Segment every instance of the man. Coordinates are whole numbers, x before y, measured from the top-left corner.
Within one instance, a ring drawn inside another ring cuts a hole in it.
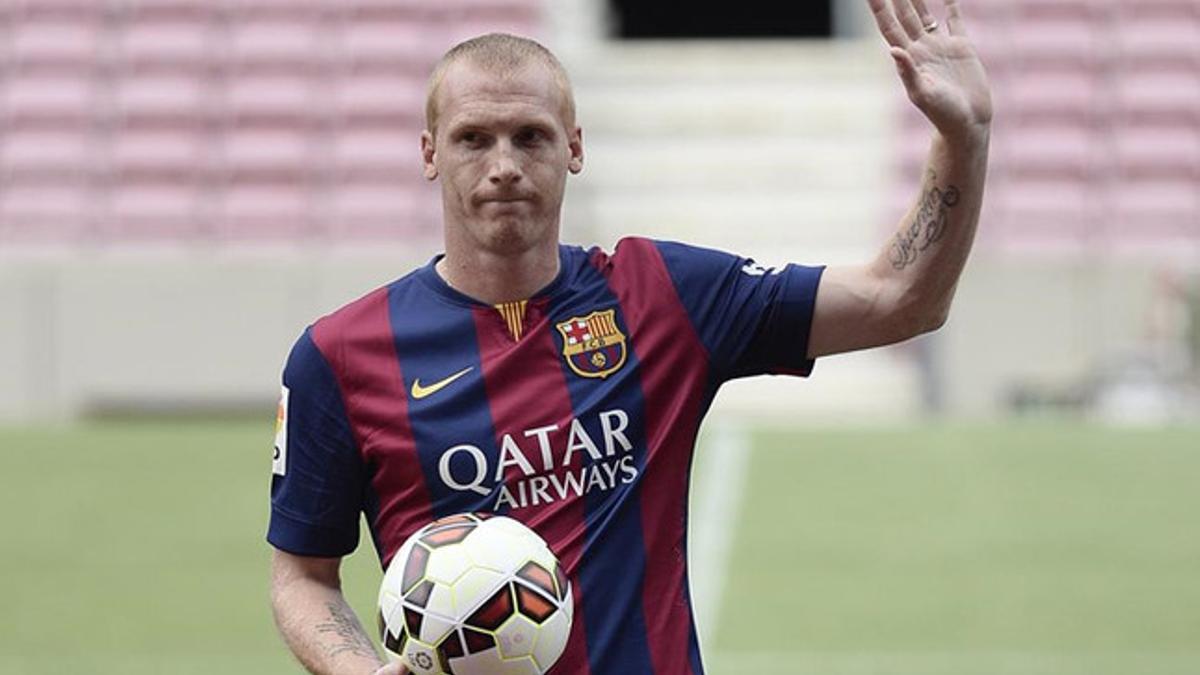
[[[559,221],[566,176],[583,168],[583,144],[566,73],[550,53],[532,41],[501,35],[478,37],[451,50],[433,73],[421,143],[426,178],[442,182],[446,252],[426,266],[316,322],[298,341],[286,367],[268,539],[274,546],[272,597],[277,623],[291,649],[312,673],[397,675],[401,666],[382,664],[339,590],[339,559],[357,546],[359,512],[365,514],[384,565],[409,534],[433,518],[464,511],[502,512],[524,521],[547,539],[572,579],[577,606],[570,642],[554,672],[633,675],[702,673],[687,587],[685,542],[688,471],[699,422],[723,380],[760,373],[808,374],[817,356],[893,343],[940,327],[972,243],[983,191],[992,110],[986,76],[964,32],[957,0],[945,0],[947,25],[939,25],[922,0],[869,0],[910,98],[936,128],[921,196],[877,259],[863,266],[767,269],[725,253],[642,239],[625,239],[611,254],[559,244]]]

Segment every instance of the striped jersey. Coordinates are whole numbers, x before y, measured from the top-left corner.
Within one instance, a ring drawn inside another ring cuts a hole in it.
[[[317,321],[297,340],[284,370],[268,539],[277,548],[300,555],[338,557],[357,547],[360,513],[364,515],[384,567],[409,535],[432,520],[461,512],[501,513],[525,522],[547,540],[572,581],[576,611],[568,645],[553,674],[638,675],[700,675],[703,671],[688,587],[686,533],[689,472],[700,422],[723,381],[763,373],[808,375],[813,365],[805,354],[821,268],[795,265],[768,269],[731,254],[674,243],[628,237],[612,252],[561,245],[558,277],[528,300],[493,307],[453,290],[429,264]]]

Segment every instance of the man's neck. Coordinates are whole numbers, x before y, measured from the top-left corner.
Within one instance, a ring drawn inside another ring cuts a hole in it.
[[[516,255],[500,255],[482,251],[464,253],[448,250],[446,254],[437,264],[435,269],[444,281],[457,291],[477,300],[489,304],[497,304],[528,299],[552,281],[557,276],[560,266],[557,243],[550,246],[539,247]]]

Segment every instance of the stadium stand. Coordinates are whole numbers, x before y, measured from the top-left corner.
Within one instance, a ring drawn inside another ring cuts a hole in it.
[[[209,244],[280,243],[347,239],[364,242],[436,237],[436,194],[420,185],[415,144],[422,120],[425,79],[432,64],[457,39],[486,29],[538,34],[541,20],[540,0],[458,0],[434,3],[393,0],[29,0],[0,4],[5,39],[0,46],[0,163],[0,243],[8,253],[30,244],[55,243],[67,251],[80,245]]]

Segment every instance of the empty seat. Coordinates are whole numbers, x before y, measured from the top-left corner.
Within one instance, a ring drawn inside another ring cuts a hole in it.
[[[394,179],[417,178],[421,173],[420,127],[376,131],[348,129],[338,134],[334,140],[330,159],[334,170],[340,177],[390,176]]]
[[[8,47],[8,58],[11,64],[20,68],[66,67],[88,70],[94,67],[100,56],[102,27],[99,22],[77,21],[57,19],[21,22],[16,22],[11,26],[7,37]]]
[[[1104,135],[1081,126],[1071,127],[1046,127],[1026,129],[1006,137],[1002,136],[998,144],[997,160],[1008,174],[1020,177],[1075,178],[1086,178],[1094,174],[1106,161]]]
[[[412,72],[417,77],[424,77],[443,53],[442,46],[432,39],[428,25],[417,20],[363,21],[348,20],[341,34],[340,44],[341,60],[352,68],[358,70],[374,68],[383,69],[393,69]]]
[[[325,106],[327,97],[322,89],[323,82],[311,79],[301,72],[272,75],[247,75],[231,78],[227,85],[224,98],[224,109],[227,119],[240,126],[310,126],[319,124],[326,113]]]
[[[297,241],[312,236],[315,218],[314,203],[311,192],[304,186],[236,184],[231,186],[220,196],[215,217],[214,235],[220,240],[268,240]]]
[[[222,150],[219,156],[220,170],[232,176],[235,181],[249,179],[295,181],[315,173],[322,168],[316,161],[312,140],[307,134],[281,130],[234,130],[225,134],[222,143]]]
[[[11,187],[15,183],[52,183],[83,178],[95,170],[95,151],[91,135],[85,129],[68,130],[24,131],[8,134],[0,144],[0,178],[4,185]]]
[[[1187,70],[1157,71],[1136,74],[1124,74],[1118,78],[1116,89],[1117,111],[1127,121],[1146,123],[1183,124],[1194,124],[1200,121],[1200,72]]]
[[[1129,19],[1115,22],[1117,52],[1123,62],[1131,62],[1142,70],[1152,69],[1161,67],[1186,69],[1191,68],[1200,69],[1200,19],[1174,18],[1150,18],[1130,17]]]
[[[362,124],[375,126],[411,128],[415,124],[424,124],[425,78],[400,75],[352,75],[339,79],[331,93],[335,115],[346,124]]]
[[[156,75],[152,76],[133,76],[121,78],[114,86],[114,107],[119,120],[127,124],[132,124],[172,126],[194,124],[210,117],[216,90],[213,82],[206,77],[181,75]]]
[[[1114,213],[1106,231],[1107,239],[1125,246],[1141,247],[1169,245],[1185,242],[1200,244],[1200,182],[1185,180],[1165,180],[1161,181],[1143,181],[1122,185],[1114,199]]]
[[[332,196],[331,226],[326,235],[335,242],[402,240],[416,238],[435,238],[440,235],[440,213],[436,190],[432,186],[359,183],[346,183],[335,189]]]
[[[119,179],[137,178],[167,181],[201,181],[212,168],[208,150],[211,143],[207,134],[199,131],[177,130],[153,130],[145,131],[133,129],[114,134],[108,159],[108,170]]]
[[[281,20],[250,20],[234,23],[229,27],[227,49],[223,55],[233,67],[241,69],[310,69],[327,64],[333,54],[327,39],[328,30],[316,21]]]
[[[95,202],[92,194],[86,185],[81,183],[59,183],[33,186],[9,185],[0,191],[0,240],[5,242],[70,244],[80,241],[88,232],[89,222],[95,211]]]
[[[1098,120],[1108,113],[1109,97],[1107,89],[1091,71],[1081,69],[1039,70],[1020,74],[996,85],[995,91],[1004,108],[1002,113],[1006,118],[1026,124],[1071,123],[1087,124]]]
[[[138,71],[157,69],[181,69],[191,71],[205,71],[211,68],[213,60],[210,56],[215,44],[210,26],[203,22],[175,21],[132,21],[116,34],[116,54],[123,66]]]
[[[1024,242],[1033,247],[1046,247],[1060,250],[1080,245],[1101,230],[1104,211],[1103,205],[1097,198],[1100,194],[1089,182],[1066,180],[1018,180],[1007,184],[1003,189],[988,195],[995,209],[998,230],[994,235],[1009,243]]]
[[[1200,128],[1187,126],[1165,127],[1119,127],[1113,130],[1112,136],[1115,147],[1115,158],[1118,170],[1123,177],[1172,179],[1185,180],[1194,178],[1200,180]]]
[[[1093,67],[1101,65],[1111,47],[1103,30],[1090,22],[1079,20],[1031,21],[1015,27],[1010,34],[1011,53],[1016,62],[1025,67],[1037,67],[1051,65],[1071,65]]]
[[[110,191],[108,208],[96,226],[97,235],[102,239],[132,241],[174,241],[194,239],[202,234],[201,206],[207,201],[207,194],[202,186],[191,184],[132,183],[119,183]]]
[[[95,89],[93,81],[86,77],[75,75],[40,76],[23,74],[0,82],[0,117],[6,118],[6,125],[40,127],[82,124],[88,122],[94,109]]]

